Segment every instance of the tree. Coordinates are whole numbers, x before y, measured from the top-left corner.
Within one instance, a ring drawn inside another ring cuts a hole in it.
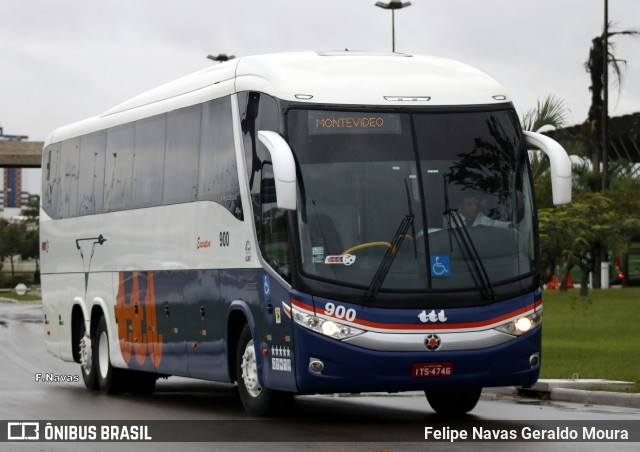
[[[22,238],[22,242],[20,245],[20,255],[23,260],[34,259],[36,264],[36,269],[34,275],[34,283],[38,284],[40,283],[39,254],[39,229],[32,229],[30,230],[26,230]]]
[[[613,247],[627,252],[631,238],[640,234],[640,181],[634,176],[631,165],[617,162],[612,166],[613,179],[610,187],[604,192],[593,191],[579,185],[582,176],[578,173],[574,180],[573,202],[569,205],[539,209],[539,226],[543,271],[549,272],[549,268],[554,269],[557,263],[562,262],[564,277],[560,288],[565,290],[568,275],[572,267],[578,266],[582,271],[581,294],[586,296],[588,289],[588,274],[594,272],[594,278],[599,277],[598,270],[600,250],[605,247]]]
[[[24,206],[21,211],[21,215],[26,218],[26,224],[38,224],[39,220],[40,195],[30,195],[28,202]]]
[[[0,256],[4,256],[5,259],[8,258],[11,265],[11,274],[15,276],[14,260],[15,256],[20,254],[24,242],[25,226],[19,223],[9,222],[4,221],[4,223],[0,231]]]
[[[591,93],[591,104],[588,115],[588,133],[592,149],[591,157],[593,170],[600,174],[600,165],[602,161],[602,147],[601,147],[605,91],[606,87],[604,82],[605,78],[605,44],[607,53],[606,58],[609,67],[613,69],[613,74],[620,91],[623,83],[623,68],[626,64],[626,60],[615,57],[615,43],[608,39],[615,36],[627,36],[636,37],[640,36],[640,32],[636,30],[610,31],[611,25],[610,21],[601,35],[593,38],[588,60],[583,64],[590,76],[591,82],[589,89]]]
[[[554,256],[561,256],[563,263],[563,276],[561,289],[566,290],[568,276],[573,266],[578,266],[582,273],[581,286],[581,295],[587,295],[589,274],[594,271],[595,259],[594,249],[605,244],[612,244],[617,238],[618,223],[611,199],[601,193],[587,192],[579,192],[574,194],[573,200],[571,204],[554,208],[541,209],[539,217],[541,236],[541,243],[545,250]]]
[[[524,130],[541,133],[540,132],[559,129],[566,126],[568,122],[569,110],[563,98],[550,94],[542,101],[538,99],[536,107],[529,110],[522,116],[522,126]],[[530,160],[532,171],[533,180],[536,181],[544,177],[549,168],[549,164],[548,160],[541,151],[538,151],[530,153]]]
[[[568,247],[561,224],[553,212],[549,159],[540,151],[529,151],[532,176],[535,188],[537,207],[547,207],[548,209],[539,210],[540,238],[541,242],[541,276],[544,283],[550,281],[555,272],[556,265],[564,262],[564,250]],[[536,106],[528,110],[522,117],[522,126],[524,130],[536,132],[540,132],[559,129],[567,125],[569,110],[563,98],[550,94],[543,100],[538,100]]]

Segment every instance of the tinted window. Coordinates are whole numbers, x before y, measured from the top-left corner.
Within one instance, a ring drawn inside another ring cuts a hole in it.
[[[80,141],[80,167],[79,190],[79,206],[78,215],[88,215],[102,212],[103,206],[104,180],[106,144],[107,131],[103,131],[83,136]]]
[[[162,204],[165,155],[166,121],[166,114],[153,117],[136,122],[135,141],[133,203],[135,208],[150,207]]]
[[[233,134],[232,114],[230,101],[229,97],[205,103],[203,108],[201,141],[198,171],[198,200],[208,200],[220,203],[238,218],[243,219],[240,200],[239,185]]]
[[[198,162],[200,142],[200,130],[202,105],[185,108],[168,113],[166,149],[163,196],[164,204],[170,204],[184,202],[195,201],[197,193]]]
[[[60,218],[60,212],[61,208],[60,204],[61,194],[59,165],[61,145],[59,142],[46,147],[45,151],[45,166],[42,172],[42,201],[43,209],[53,218]]]
[[[126,124],[47,146],[43,154],[42,195],[42,207],[53,219],[203,200],[216,202],[222,205],[239,219],[243,220],[233,129],[233,118],[230,96]]]
[[[107,145],[104,188],[104,211],[107,212],[129,209],[132,205],[132,186],[134,134],[134,124],[126,124],[109,129],[107,136]]]
[[[60,170],[61,189],[64,196],[61,213],[62,217],[76,216],[78,213],[78,207],[79,203],[78,192],[79,163],[80,151],[80,138],[73,138],[62,143],[61,157],[59,170]]]

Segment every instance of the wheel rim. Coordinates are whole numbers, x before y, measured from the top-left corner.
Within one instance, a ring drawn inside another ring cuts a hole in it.
[[[253,344],[253,340],[250,340],[247,344],[243,353],[241,366],[242,370],[242,378],[246,389],[250,396],[257,397],[260,395],[262,389],[259,383],[258,378],[257,366],[255,350]]]
[[[109,367],[108,337],[105,331],[102,331],[99,337],[98,350],[98,354],[99,368],[101,376],[104,380],[107,376]]]
[[[89,375],[92,370],[92,362],[91,343],[90,339],[83,335],[83,336],[80,342],[80,360],[82,369],[85,375]]]

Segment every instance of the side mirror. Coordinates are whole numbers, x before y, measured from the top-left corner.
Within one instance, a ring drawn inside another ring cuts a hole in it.
[[[543,151],[548,157],[550,161],[551,180],[553,200],[554,205],[570,204],[571,200],[572,178],[572,165],[569,157],[563,147],[554,140],[542,134],[527,131],[523,131],[526,143]]]
[[[271,131],[258,131],[257,134],[259,140],[265,145],[271,156],[273,170],[275,182],[275,188],[277,199],[277,208],[285,210],[296,210],[297,203],[296,180],[296,173],[295,162],[292,151],[287,143],[278,133]]]

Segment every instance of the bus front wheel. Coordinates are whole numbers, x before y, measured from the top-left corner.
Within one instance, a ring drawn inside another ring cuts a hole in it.
[[[236,354],[236,372],[239,395],[245,409],[251,416],[264,416],[272,414],[281,409],[291,400],[292,394],[269,389],[261,386],[257,369],[258,359],[255,348],[249,325],[245,324],[239,338]]]
[[[463,414],[473,410],[479,400],[482,389],[480,386],[476,388],[430,389],[425,390],[425,394],[428,401],[433,410],[440,414],[448,415]]]

